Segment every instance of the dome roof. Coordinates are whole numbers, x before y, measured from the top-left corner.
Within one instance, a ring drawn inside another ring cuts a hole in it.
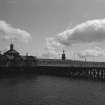
[[[9,50],[4,53],[5,54],[10,54],[8,55],[13,54],[20,54],[15,50]]]
[[[16,50],[15,51],[13,47],[15,46],[12,44],[10,44],[10,49],[3,54],[6,55],[19,55],[19,51],[18,53]]]

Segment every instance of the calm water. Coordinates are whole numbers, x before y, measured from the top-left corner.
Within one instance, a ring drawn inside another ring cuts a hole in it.
[[[68,78],[59,77],[49,76],[44,76],[26,75],[22,75],[20,76],[4,77],[0,78],[0,105],[105,105],[105,82],[99,82],[87,80],[72,80]]]

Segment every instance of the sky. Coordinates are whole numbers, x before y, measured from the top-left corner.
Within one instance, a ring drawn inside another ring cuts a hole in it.
[[[22,54],[26,54],[27,52],[31,55],[34,55],[47,58],[51,57],[55,58],[59,58],[61,54],[63,49],[64,49],[66,54],[68,58],[77,59],[81,58],[82,60],[85,55],[89,60],[93,59],[98,60],[100,59],[103,60],[105,56],[105,0],[0,0],[0,51],[5,52],[8,48],[11,41],[12,40],[14,44],[16,49]]]

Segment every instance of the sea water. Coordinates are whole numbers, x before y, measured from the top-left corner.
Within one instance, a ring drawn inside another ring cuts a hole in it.
[[[105,105],[105,82],[88,80],[76,79],[71,79],[68,77],[47,76],[43,75],[27,74],[24,74],[26,75],[21,74],[23,75],[7,76],[1,76],[0,79],[0,105]]]

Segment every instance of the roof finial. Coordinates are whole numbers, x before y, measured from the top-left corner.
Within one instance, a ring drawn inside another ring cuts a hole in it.
[[[13,44],[13,39],[11,39],[11,44]]]
[[[12,38],[11,40],[10,49],[11,50],[15,49],[12,47],[14,47]]]
[[[63,50],[63,54],[65,54],[64,48]]]

